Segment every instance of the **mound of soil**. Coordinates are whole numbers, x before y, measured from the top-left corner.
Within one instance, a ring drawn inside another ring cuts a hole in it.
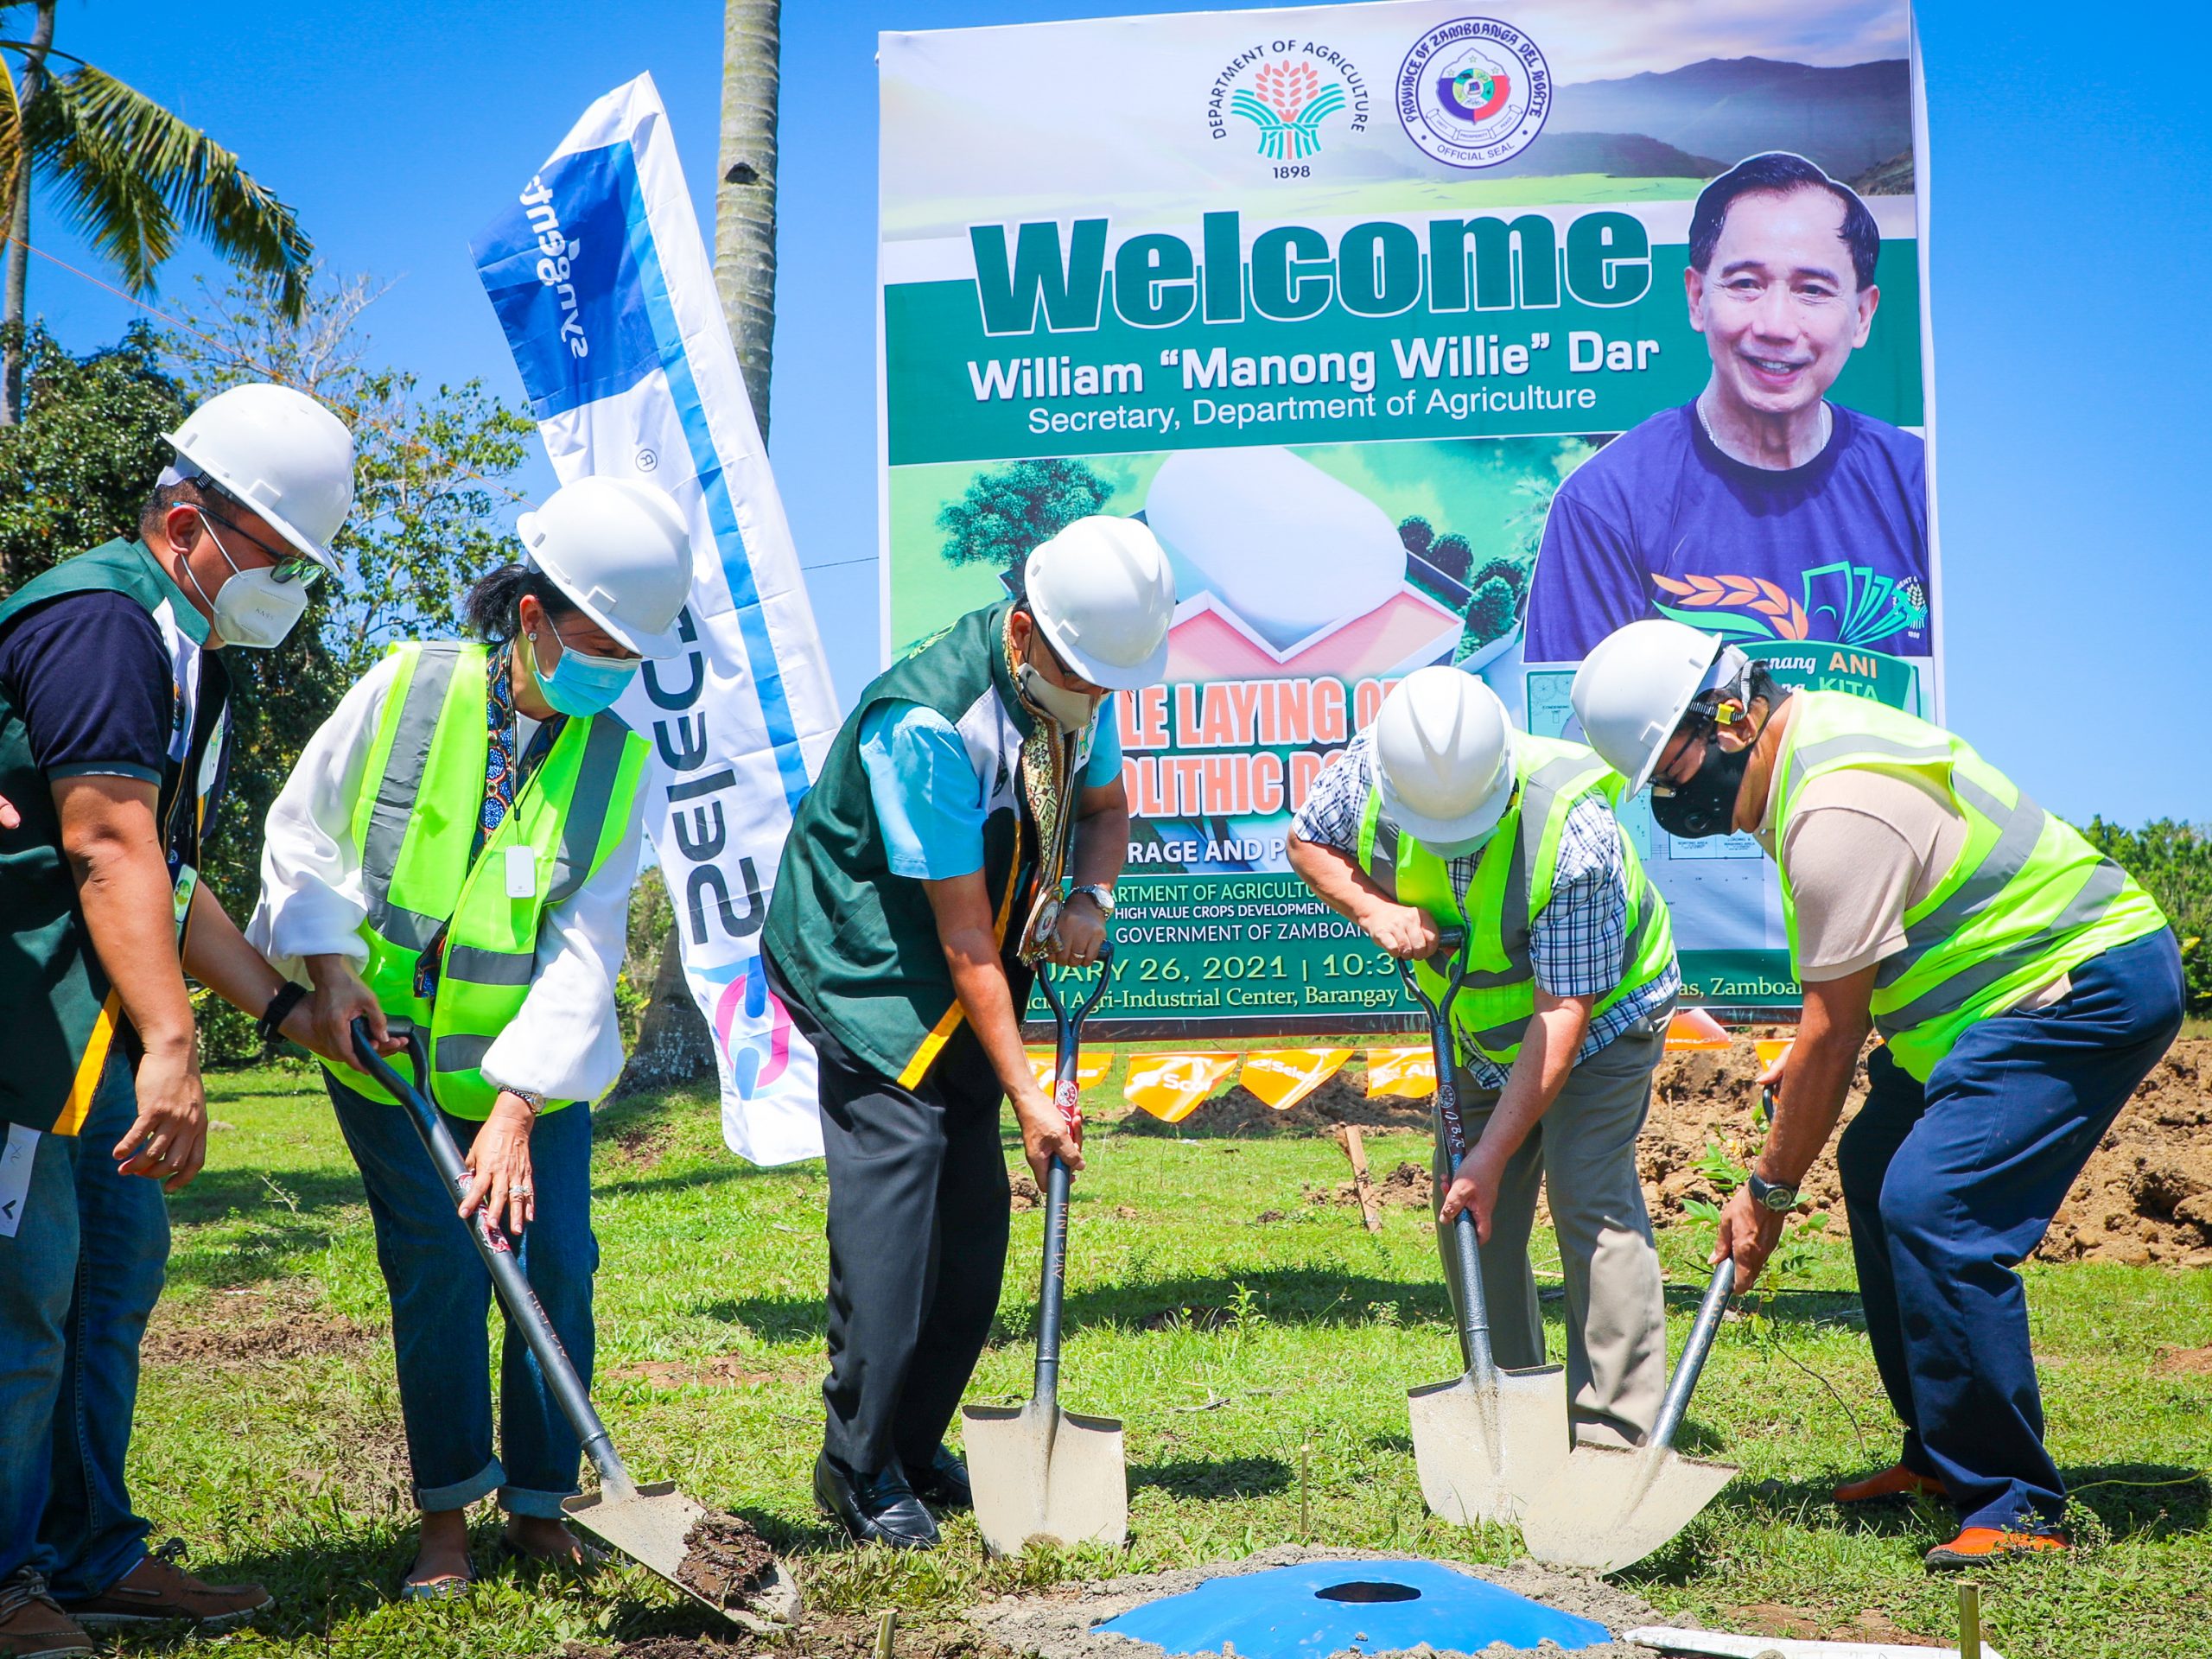
[[[720,1388],[748,1388],[772,1380],[771,1373],[749,1367],[741,1355],[732,1353],[702,1360],[676,1361],[647,1361],[604,1372],[605,1381],[639,1381],[658,1389],[674,1389],[690,1386]]]
[[[686,1552],[675,1576],[685,1586],[719,1607],[741,1607],[766,1582],[775,1566],[774,1552],[751,1526],[735,1516],[709,1512],[694,1523],[684,1537]]]
[[[1433,1201],[1432,1178],[1427,1166],[1402,1160],[1389,1173],[1372,1177],[1371,1192],[1379,1208],[1428,1208]],[[1348,1179],[1326,1192],[1316,1191],[1309,1195],[1308,1203],[1357,1207],[1358,1198],[1356,1183]]]

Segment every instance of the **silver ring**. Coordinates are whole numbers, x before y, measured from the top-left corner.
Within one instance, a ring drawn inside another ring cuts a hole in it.
[[[511,1185],[510,1190],[511,1194],[520,1196],[529,1196],[534,1189],[529,1183],[518,1183]]]

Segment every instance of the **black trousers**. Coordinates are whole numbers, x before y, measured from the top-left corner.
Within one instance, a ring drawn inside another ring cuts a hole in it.
[[[963,1023],[918,1085],[910,1089],[855,1058],[789,990],[770,963],[772,984],[819,1056],[819,1093],[829,1184],[828,1375],[824,1382],[826,1452],[855,1474],[871,1474],[897,1458],[917,1468],[925,1465],[944,1439],[989,1332],[998,1304],[1007,1247],[1011,1193],[1000,1132],[1003,1090],[972,1029]]]

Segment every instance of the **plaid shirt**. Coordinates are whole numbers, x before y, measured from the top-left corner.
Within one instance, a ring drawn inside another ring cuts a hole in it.
[[[1604,998],[1620,982],[1626,945],[1627,895],[1618,824],[1603,795],[1589,794],[1573,804],[1561,830],[1551,899],[1530,922],[1530,951],[1536,985],[1554,996]],[[1299,837],[1357,859],[1361,819],[1375,778],[1371,729],[1357,734],[1342,753],[1319,775],[1292,825]],[[1576,1058],[1577,1065],[1599,1052],[1624,1031],[1664,1009],[1681,989],[1679,966],[1672,964],[1657,980],[1594,1016]],[[1508,1069],[1471,1053],[1467,1069],[1478,1087],[1502,1090]],[[1452,886],[1463,909],[1481,854],[1449,860]]]

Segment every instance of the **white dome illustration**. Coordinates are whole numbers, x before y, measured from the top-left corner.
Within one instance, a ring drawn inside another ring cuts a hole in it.
[[[1280,651],[1382,605],[1403,586],[1406,555],[1389,517],[1368,497],[1279,446],[1179,452],[1162,465],[1147,493],[1144,516],[1174,563],[1179,594],[1185,601],[1210,589],[1253,631]]]

